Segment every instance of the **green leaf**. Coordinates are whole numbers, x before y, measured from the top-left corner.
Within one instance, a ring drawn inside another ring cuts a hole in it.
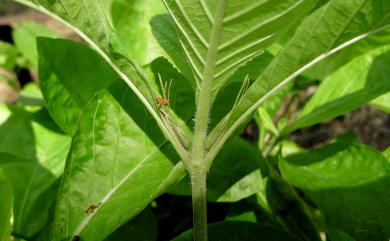
[[[222,222],[220,223],[216,223],[208,226],[208,240],[213,241],[274,241],[298,241],[300,240],[291,235],[283,231],[278,229],[271,226],[266,226],[261,224],[249,222]],[[190,230],[185,232],[176,238],[171,241],[193,241],[192,230]]]
[[[36,42],[38,37],[47,37],[56,38],[60,36],[52,30],[36,22],[26,21],[15,25],[12,34],[14,42],[16,46],[22,54],[34,67],[38,67],[38,58]]]
[[[151,116],[146,114],[144,109],[135,95],[122,84],[116,84],[110,88],[110,93],[103,91],[87,105],[81,116],[79,126],[73,140],[72,149],[68,159],[57,205],[54,225],[52,234],[54,240],[71,239],[77,235],[86,240],[102,240],[120,226],[136,215],[168,187],[183,177],[185,172],[181,163],[175,166],[175,162],[181,160],[174,153],[172,147],[164,137]]]
[[[280,1],[262,0],[229,1],[206,1],[204,0],[195,2],[188,0],[183,1],[165,0],[164,1],[175,23],[187,57],[199,86],[205,77],[211,75],[213,82],[213,88],[218,89],[223,86],[228,77],[234,73],[237,68],[262,53],[282,32],[290,27],[310,10],[316,4],[317,0],[290,0]],[[216,18],[218,11],[223,13],[223,19],[221,23]],[[218,45],[217,49],[209,47],[213,41],[217,41]],[[220,34],[216,35],[211,34],[215,32]],[[209,67],[211,71],[206,71]]]
[[[22,159],[10,154],[0,153],[0,166],[4,171],[4,173],[10,182],[12,186],[15,201],[14,202],[14,221],[13,228],[15,233],[28,237],[35,235],[38,231],[44,227],[48,219],[50,206],[55,202],[55,195],[51,195],[50,198],[43,199],[39,198],[56,182],[57,178],[52,173],[37,162],[30,160]]]
[[[181,179],[185,173],[184,168],[181,163],[176,166],[170,161],[177,162],[180,158],[175,156],[171,146],[164,137],[151,117],[145,110],[137,97],[124,84],[115,83],[108,89],[95,93],[98,89],[102,89],[106,84],[116,80],[117,76],[108,69],[95,67],[101,63],[101,58],[84,46],[64,40],[51,40],[45,39],[40,45],[40,49],[44,49],[44,56],[58,49],[56,56],[49,56],[44,61],[51,62],[48,72],[58,73],[60,80],[53,86],[48,78],[47,92],[57,93],[55,98],[48,99],[58,110],[53,114],[57,115],[63,99],[68,103],[78,103],[77,97],[82,105],[88,103],[83,109],[74,138],[61,188],[56,210],[55,223],[52,234],[54,239],[59,240],[66,238],[70,239],[77,235],[83,238],[95,240],[102,240],[120,226],[136,215],[150,202],[174,182]],[[163,77],[176,74],[163,59],[152,64],[152,68],[163,69]],[[98,85],[93,87],[89,85],[80,84],[77,80],[81,78],[78,74],[87,76],[88,71],[95,72],[89,75]],[[62,67],[66,62],[68,54],[73,56],[72,65],[81,71],[68,73],[69,69]],[[180,79],[176,79],[171,94],[184,90],[180,88]],[[187,101],[185,97],[175,100],[180,107]],[[91,190],[91,192],[81,192],[78,190]],[[88,206],[95,207],[86,212]],[[129,207],[127,200],[132,200]],[[77,106],[76,112],[82,108]]]
[[[192,72],[191,67],[187,60],[182,46],[174,24],[171,18],[168,14],[163,14],[161,15],[157,15],[152,18],[150,22],[153,34],[158,43],[162,47],[172,60],[175,65],[192,85],[193,89],[197,87]]]
[[[291,156],[284,160],[280,160],[280,168],[283,178],[293,185],[302,189],[305,193],[325,215],[326,227],[339,229],[359,241],[386,241],[390,236],[390,218],[388,214],[390,211],[390,193],[388,188],[390,184],[390,163],[382,154],[372,148],[361,145],[342,143],[335,143],[320,149],[305,153]]]
[[[75,0],[61,1],[31,0],[14,0],[44,13],[60,21],[72,29],[97,51],[127,84],[138,97],[147,110],[156,120],[159,126],[165,131],[164,124],[160,116],[155,100],[157,96],[157,92],[150,80],[148,80],[145,73],[135,61],[124,44],[116,33],[112,28],[110,24],[100,1],[90,0],[79,1]]]
[[[62,174],[65,162],[66,156],[70,146],[70,138],[64,135],[53,122],[45,109],[41,109],[34,112],[29,112],[20,107],[12,106],[9,107],[12,113],[4,123],[0,127],[0,152],[4,152],[9,153],[21,158],[25,158],[38,161],[43,166],[52,172],[55,176],[59,177]]]
[[[327,233],[328,236],[330,241],[356,241],[353,238],[341,231],[336,229],[329,229]]]
[[[347,47],[335,54],[322,61],[309,69],[303,73],[304,76],[315,80],[322,80],[324,79],[338,69],[348,63],[353,59],[362,55],[364,55],[368,52],[389,44],[390,38],[390,30],[385,30],[367,37],[367,38],[363,40],[353,44]]]
[[[43,38],[38,39],[40,85],[49,111],[51,115],[56,122],[68,135],[72,136],[76,130],[79,116],[81,111],[94,96],[96,92],[106,88],[117,79],[119,79],[118,75],[112,69],[95,51],[83,45],[67,40]]]
[[[390,147],[388,147],[383,153],[384,156],[388,158],[388,159],[390,163]]]
[[[333,118],[357,108],[364,104],[368,103],[372,100],[390,91],[390,82],[388,81],[390,57],[389,47],[385,47],[355,59],[332,74],[323,81],[314,95],[306,105],[301,113],[293,123],[287,127],[287,134],[299,128],[305,127]]]
[[[6,42],[0,41],[0,67],[9,70],[13,70],[13,67],[14,69],[16,63],[16,59],[19,53],[18,49],[14,46]]]
[[[4,174],[2,168],[0,168],[0,192],[2,196],[0,200],[0,241],[8,241],[12,230],[10,221],[11,219],[13,208],[14,196],[13,198],[12,188],[8,180],[6,179]]]
[[[263,189],[262,182],[262,178],[259,166],[262,166],[261,171],[265,172],[265,162],[261,157],[261,155],[255,147],[240,138],[235,138],[224,147],[213,163],[207,177],[207,200],[211,202],[235,202],[250,196],[258,192]],[[177,195],[183,195],[190,196],[191,192],[190,181],[188,177],[179,183],[171,188],[170,192]]]
[[[377,108],[382,110],[388,113],[390,113],[390,93],[387,93],[373,100],[370,104]]]
[[[272,177],[267,178],[264,182],[264,188],[257,195],[258,204],[266,211],[271,221],[303,240],[308,241],[319,241],[321,240],[318,229],[314,223],[311,213],[309,211],[308,207],[302,199],[288,183],[283,180],[278,176],[271,174]]]
[[[112,18],[113,24],[121,39],[127,46],[132,54],[139,64],[143,65],[148,64],[158,57],[166,55],[162,48],[158,44],[152,33],[150,22],[154,15],[166,13],[166,10],[161,0],[113,0],[111,8]]]
[[[150,209],[146,209],[139,214],[126,224],[121,227],[109,236],[105,241],[155,241],[157,237],[157,231],[158,227],[156,218],[153,214]]]
[[[323,6],[306,18],[299,27],[295,34],[288,43],[277,55],[267,68],[249,89],[237,106],[233,108],[232,112],[226,125],[226,130],[220,140],[215,149],[221,145],[234,131],[241,124],[270,96],[307,69],[340,50],[354,43],[380,31],[390,27],[390,7],[387,3],[387,0],[333,0]]]

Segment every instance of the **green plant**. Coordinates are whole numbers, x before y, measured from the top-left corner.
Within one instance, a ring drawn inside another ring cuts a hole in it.
[[[176,0],[154,1],[113,1],[111,7],[112,15],[107,14],[107,6],[93,0],[75,1],[15,0],[59,20],[80,35],[93,49],[68,40],[40,37],[37,42],[38,64],[34,52],[25,54],[38,69],[42,94],[51,117],[44,111],[12,109],[13,117],[32,126],[32,132],[39,133],[48,124],[56,134],[58,126],[64,133],[50,135],[54,141],[42,140],[46,145],[40,153],[27,150],[24,154],[36,157],[37,162],[28,162],[9,142],[14,132],[4,134],[4,141],[0,140],[1,151],[9,153],[0,157],[9,179],[15,179],[17,170],[25,170],[27,187],[20,187],[20,192],[33,190],[33,194],[23,196],[21,203],[15,202],[14,236],[34,239],[50,236],[50,240],[115,240],[115,236],[108,236],[135,216],[146,226],[151,215],[146,206],[163,193],[168,192],[180,195],[189,195],[186,172],[191,182],[193,210],[193,236],[196,241],[207,241],[206,198],[212,201],[235,202],[245,199],[255,215],[265,217],[267,225],[234,221],[210,225],[210,240],[240,240],[246,232],[245,240],[261,238],[265,240],[321,240],[319,229],[326,232],[330,240],[388,240],[390,234],[389,205],[389,158],[375,149],[341,138],[321,149],[305,152],[294,146],[288,154],[288,136],[296,130],[334,118],[372,101],[374,105],[386,109],[385,94],[390,91],[389,73],[390,5],[387,0],[256,0],[180,1]],[[306,88],[298,84],[315,85],[315,80],[321,80],[318,90],[296,117],[277,112],[287,95]],[[259,126],[259,150],[237,136],[253,117]],[[46,216],[30,225],[30,215],[39,211],[35,198],[48,199]],[[192,234],[188,231],[173,240],[191,240]],[[2,126],[5,131],[16,121],[8,121]],[[306,194],[301,198],[292,186],[299,188]],[[48,209],[57,197],[53,216]],[[349,207],[360,211],[341,212]],[[67,156],[63,174],[63,166],[64,152]],[[317,207],[325,217],[315,214]],[[58,188],[58,196],[49,195]],[[57,181],[62,174],[60,187]],[[59,162],[53,166],[53,159]]]

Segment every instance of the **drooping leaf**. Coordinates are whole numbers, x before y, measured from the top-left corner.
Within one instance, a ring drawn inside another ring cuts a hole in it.
[[[60,36],[52,30],[36,22],[26,21],[15,25],[12,34],[14,42],[16,46],[22,54],[29,62],[34,67],[38,67],[38,58],[36,42],[37,42],[37,37],[47,37],[56,38]]]
[[[110,93],[106,91],[102,92],[87,105],[81,116],[78,130],[73,140],[72,149],[68,159],[57,205],[53,235],[54,240],[71,239],[76,236],[89,240],[102,240],[112,232],[140,212],[151,201],[172,184],[183,177],[184,169],[180,163],[175,167],[175,162],[179,161],[172,148],[157,127],[150,115],[146,114],[144,109],[134,94],[122,84],[117,84],[110,88]]]
[[[235,202],[254,194],[265,187],[262,186],[262,177],[261,172],[266,172],[266,170],[260,169],[259,166],[266,167],[265,163],[257,149],[238,137],[229,142],[226,146],[216,158],[208,174],[207,191],[207,200],[213,202]],[[170,189],[171,194],[184,195],[190,196],[191,192],[190,181],[188,177]]]
[[[291,235],[279,229],[275,228],[271,226],[267,226],[256,223],[248,222],[222,222],[218,223],[212,224],[208,226],[208,240],[213,241],[274,241],[298,241],[300,240]],[[192,241],[193,239],[192,230],[190,230],[185,232],[176,238],[171,241]]]
[[[384,47],[355,59],[332,74],[322,82],[315,94],[305,106],[300,114],[287,129],[288,133],[296,129],[309,126],[338,116],[359,107],[364,104],[368,103],[372,100],[390,91],[390,82],[388,81],[390,57],[389,47]]]
[[[49,210],[55,199],[55,191],[50,198],[40,199],[41,195],[54,184],[57,179],[52,173],[37,162],[30,160],[22,159],[10,154],[0,153],[0,166],[4,171],[4,173],[12,186],[14,198],[14,221],[13,228],[14,232],[27,237],[31,237],[44,227],[48,219]]]
[[[305,19],[299,27],[295,34],[284,48],[279,52],[272,62],[249,89],[243,97],[238,105],[234,107],[225,128],[226,132],[216,145],[220,146],[236,128],[248,118],[256,109],[261,104],[270,96],[307,69],[329,56],[350,45],[371,35],[390,27],[390,6],[387,0],[356,0],[352,1],[346,0],[333,0],[324,5]]]
[[[127,47],[139,64],[143,65],[148,64],[158,57],[166,55],[161,47],[159,46],[152,33],[150,22],[153,16],[167,12],[161,0],[156,0],[112,0],[111,13],[113,24],[121,39]]]
[[[12,188],[9,182],[3,173],[3,168],[2,170],[0,166],[0,192],[1,196],[0,203],[0,241],[8,241],[11,233],[12,228],[11,227],[11,219],[13,208],[14,197],[13,196]]]
[[[130,221],[121,227],[104,240],[106,241],[155,241],[157,237],[157,219],[153,214],[150,209],[146,209],[139,214]]]
[[[388,214],[390,211],[390,193],[388,187],[390,184],[390,163],[382,154],[372,148],[366,146],[346,143],[335,143],[317,150],[291,156],[285,160],[281,160],[280,167],[283,178],[293,185],[302,189],[305,193],[325,215],[325,219],[327,227],[341,230],[355,239],[359,241],[368,240],[377,241],[386,241],[390,236],[390,218]]]
[[[104,89],[119,78],[112,68],[95,52],[89,48],[80,44],[67,40],[43,38],[38,39],[39,61],[39,67],[40,85],[49,111],[51,115],[56,122],[68,135],[72,136],[76,130],[80,113],[89,101],[98,91]]]
[[[275,40],[283,30],[287,29],[308,12],[318,2],[314,0],[308,0],[266,1],[262,0],[254,1],[249,0],[243,1],[205,1],[205,0],[194,2],[188,0],[184,1],[164,0],[165,3],[175,23],[188,60],[191,65],[195,77],[198,83],[202,82],[204,78],[213,80],[213,88],[218,89],[223,86],[226,80],[239,66],[244,64],[259,54]]]

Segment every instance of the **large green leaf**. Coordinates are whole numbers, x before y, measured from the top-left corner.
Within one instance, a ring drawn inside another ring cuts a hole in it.
[[[231,133],[251,115],[261,103],[262,103],[270,96],[307,69],[340,50],[354,43],[380,31],[390,27],[390,3],[386,0],[332,0],[314,12],[302,22],[295,34],[286,45],[277,55],[271,63],[250,88],[240,101],[238,105],[234,107],[225,128],[226,130],[214,149],[218,150],[222,143],[227,140]]]
[[[10,224],[13,208],[13,203],[14,199],[12,189],[10,184],[3,173],[3,169],[0,168],[0,191],[2,198],[1,196],[0,203],[0,241],[8,241],[11,233],[11,222]]]
[[[296,129],[309,126],[335,117],[359,107],[364,104],[368,103],[372,100],[390,91],[390,82],[388,78],[390,71],[388,67],[390,63],[390,56],[389,47],[384,47],[355,59],[332,74],[323,81],[314,95],[306,105],[303,110],[297,118],[292,124],[287,127],[287,133]]]
[[[175,0],[164,0],[167,7],[176,25],[187,57],[192,67],[193,72],[198,83],[202,82],[204,78],[213,79],[213,87],[218,89],[224,84],[227,79],[236,69],[264,51],[279,35],[284,30],[291,26],[311,9],[317,1],[315,0],[287,0],[281,1],[263,0],[225,1],[227,0],[213,1],[209,1],[203,0],[194,2],[190,0],[179,1]],[[217,43],[216,47],[211,43]]]
[[[128,47],[132,54],[139,64],[143,65],[148,64],[158,57],[166,55],[162,48],[158,44],[152,33],[150,22],[153,16],[165,13],[166,10],[161,0],[113,0],[111,8],[113,24],[119,35],[123,41]]]
[[[122,84],[116,84],[110,89],[110,93],[103,91],[86,107],[81,116],[79,126],[73,140],[72,149],[68,159],[57,205],[55,223],[53,227],[53,240],[71,239],[76,236],[89,240],[102,240],[118,227],[140,212],[150,202],[174,182],[183,177],[184,169],[180,163],[175,167],[175,162],[180,160],[157,127],[151,116],[146,114],[136,97]]]
[[[0,166],[4,171],[4,173],[10,182],[12,186],[15,201],[13,210],[14,216],[14,222],[13,226],[14,232],[26,237],[30,237],[38,232],[47,223],[50,208],[55,200],[55,193],[48,198],[43,199],[39,198],[53,185],[54,185],[57,179],[52,173],[37,162],[16,157],[16,156],[4,153],[0,153]]]
[[[259,166],[266,167],[265,162],[261,157],[261,155],[254,146],[239,138],[236,138],[230,141],[216,158],[212,165],[208,175],[207,190],[207,197],[208,201],[229,202],[235,202],[259,192],[263,188],[261,171],[265,172],[265,170],[259,168]],[[186,178],[172,188],[169,192],[179,195],[185,195],[190,196],[191,194],[190,179]]]
[[[94,95],[98,91],[106,88],[114,81],[119,78],[112,68],[94,51],[80,44],[66,40],[43,38],[38,39],[39,63],[39,68],[40,84],[49,112],[58,125],[68,134],[72,136],[76,130],[80,112]]]
[[[361,145],[342,143],[336,143],[317,150],[301,154],[291,156],[286,160],[281,160],[280,167],[283,178],[292,184],[302,189],[309,198],[313,200],[316,205],[325,215],[327,227],[341,230],[349,235],[359,241],[387,241],[390,236],[390,217],[388,214],[390,211],[390,192],[388,188],[390,184],[390,163],[382,154],[372,148]]]
[[[291,235],[279,229],[275,228],[271,226],[267,226],[256,223],[248,222],[222,222],[218,223],[212,224],[208,226],[208,240],[213,241],[278,241],[298,241],[300,240]],[[192,241],[193,239],[192,230],[190,230],[185,232],[176,238],[171,241]]]
[[[47,92],[57,93],[55,98],[47,98],[48,104],[55,106],[52,116],[61,114],[60,109],[62,100],[66,99],[66,103],[77,103],[77,97],[80,96],[80,107],[75,108],[75,112],[79,111],[82,105],[88,104],[82,107],[83,111],[79,121],[79,126],[74,137],[71,152],[69,156],[57,206],[55,224],[52,235],[54,240],[71,239],[76,236],[92,240],[102,240],[117,228],[139,213],[145,206],[168,187],[171,183],[184,177],[185,171],[181,164],[174,166],[179,159],[149,114],[145,110],[142,104],[126,85],[116,82],[108,90],[101,90],[97,97],[95,91],[118,78],[111,71],[104,68],[92,69],[92,65],[100,65],[102,59],[86,47],[69,41],[42,39],[40,45],[44,62],[52,62],[46,66],[46,73],[58,73],[54,77],[56,85],[46,85]],[[152,69],[161,70],[161,76],[165,78],[176,74],[163,58],[152,63]],[[89,75],[99,85],[92,88],[88,82],[81,83],[76,80],[88,75],[87,71],[95,71]],[[74,67],[80,70],[76,72],[66,73],[69,69],[63,64],[67,62],[69,55],[73,56]],[[180,79],[175,79],[172,90],[172,95],[186,88],[180,88]],[[172,105],[184,106],[188,101],[184,96],[172,102]],[[58,50],[57,55],[52,57],[49,53]],[[85,212],[88,206],[92,207],[92,211]],[[125,200],[132,200],[130,207]],[[188,116],[188,110],[184,110],[183,114]],[[69,93],[75,89],[74,95]],[[88,58],[82,56],[84,53]]]

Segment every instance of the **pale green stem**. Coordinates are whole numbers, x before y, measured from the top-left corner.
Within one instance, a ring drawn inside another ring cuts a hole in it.
[[[219,41],[221,36],[223,19],[224,17],[224,10],[228,0],[219,0],[215,14],[212,31],[210,38],[208,52],[202,81],[200,89],[195,122],[195,128],[192,149],[191,168],[190,172],[192,183],[194,225],[193,232],[195,241],[207,241],[207,223],[206,200],[206,176],[208,169],[205,162],[206,144],[209,116],[211,107],[212,97],[213,82],[216,65]]]
[[[206,173],[202,170],[196,170],[191,173],[192,192],[193,212],[193,233],[195,241],[207,241],[207,212],[206,189]]]

